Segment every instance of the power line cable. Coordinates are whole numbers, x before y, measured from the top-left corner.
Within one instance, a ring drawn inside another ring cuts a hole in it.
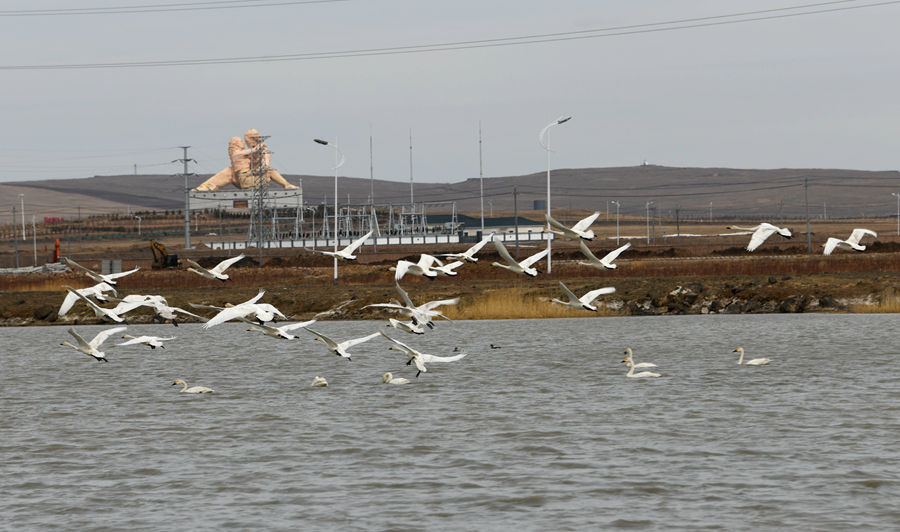
[[[193,59],[109,62],[32,65],[0,65],[0,70],[43,70],[133,68],[279,62],[377,56],[461,50],[599,38],[690,29],[812,15],[900,4],[900,0],[893,0],[856,5],[825,8],[792,13],[764,14],[778,11],[804,9],[859,0],[840,0],[836,2],[827,2],[748,13],[764,15],[748,17],[742,13],[616,27],[511,37],[391,47],[255,56]],[[720,20],[735,17],[746,17],[733,20]]]
[[[144,13],[197,11],[251,8],[311,4],[347,2],[352,0],[220,0],[222,1],[190,2],[148,5],[102,7],[74,8],[11,10],[0,10],[0,17],[68,16],[81,15],[98,15]]]

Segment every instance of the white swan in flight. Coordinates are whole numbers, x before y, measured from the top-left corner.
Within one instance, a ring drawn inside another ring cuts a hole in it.
[[[530,267],[543,258],[549,253],[549,249],[545,249],[519,262],[512,257],[501,241],[495,239],[493,242],[502,259],[508,263],[504,264],[493,262],[492,265],[500,267],[516,273],[523,273],[532,277],[536,277],[539,273],[537,269]]]
[[[75,290],[77,294],[68,292],[58,311],[58,316],[64,317],[72,307],[79,299],[78,294],[85,296],[92,296],[102,301],[106,301],[109,299],[103,294],[108,291],[118,295],[116,289],[104,281],[93,286]]]
[[[738,347],[732,352],[739,352],[740,355],[737,364],[740,365],[747,365],[752,366],[767,365],[772,361],[767,358],[759,358],[750,360],[746,362],[743,362],[744,353],[744,349],[742,347]]]
[[[630,242],[606,254],[602,259],[595,256],[584,241],[580,241],[579,245],[581,252],[590,260],[587,262],[579,261],[577,264],[589,266],[602,270],[607,269],[616,269],[617,265],[613,263],[618,257],[622,253],[632,246]]]
[[[394,318],[389,318],[389,322],[387,326],[392,327],[409,333],[416,334],[424,334],[424,329],[411,321],[401,321]]]
[[[548,231],[555,234],[572,239],[593,240],[595,235],[593,231],[589,229],[590,225],[600,216],[600,212],[598,211],[576,223],[571,229],[567,227],[547,214],[545,216],[548,226]]]
[[[442,256],[461,261],[474,263],[479,260],[473,256],[477,253],[489,242],[491,241],[494,233],[488,235],[483,237],[482,240],[472,246],[462,253],[450,253],[442,254]]]
[[[824,255],[830,255],[836,248],[848,250],[864,251],[867,247],[860,244],[860,240],[867,235],[877,238],[877,233],[868,229],[860,228],[856,228],[852,232],[849,238],[845,240],[829,237],[824,245]]]
[[[192,266],[186,270],[195,273],[207,279],[225,281],[229,279],[229,275],[223,273],[224,271],[237,262],[245,258],[245,254],[240,254],[240,255],[221,261],[214,267],[210,269],[206,269],[191,259],[184,259]]]
[[[179,391],[182,393],[199,394],[208,393],[212,393],[215,391],[210,388],[202,386],[198,386],[188,387],[187,383],[181,379],[176,379],[172,385],[182,384],[183,388]]]
[[[237,305],[226,307],[219,307],[191,304],[196,308],[212,308],[220,311],[203,325],[204,330],[234,319],[247,318],[253,319],[260,323],[274,321],[276,315],[287,320],[285,315],[272,305],[268,304],[256,303],[265,294],[265,290],[260,289],[258,294],[251,299]]]
[[[439,274],[431,267],[436,263],[443,266],[443,263],[431,255],[426,254],[422,254],[418,262],[416,263],[402,259],[398,261],[397,265],[390,268],[391,271],[395,271],[395,281],[401,280],[407,273],[432,279],[436,278]]]
[[[382,382],[384,384],[392,384],[397,385],[408,384],[412,382],[405,378],[394,378],[392,373],[388,372],[383,375]]]
[[[564,301],[554,298],[552,299],[551,303],[558,304],[578,309],[584,309],[596,312],[598,308],[592,304],[599,296],[614,293],[615,287],[606,287],[590,291],[579,298],[570,290],[566,286],[561,280],[559,284],[569,301]]]
[[[733,230],[752,231],[751,239],[746,249],[751,252],[756,249],[771,236],[776,233],[789,240],[793,236],[791,232],[788,228],[781,228],[765,222],[753,227],[727,226],[727,229]]]
[[[303,328],[316,336],[314,340],[322,342],[329,351],[350,361],[352,356],[347,350],[356,345],[369,341],[379,335],[379,333],[373,333],[364,337],[349,340],[339,343],[330,338],[307,327]]]
[[[176,337],[162,337],[145,335],[136,337],[131,335],[126,334],[121,336],[124,339],[129,339],[125,342],[116,344],[118,346],[123,346],[141,344],[149,346],[151,349],[162,348],[166,348],[162,342],[176,339]]]
[[[364,242],[372,236],[373,231],[369,231],[368,233],[353,242],[344,248],[336,252],[332,251],[310,249],[306,249],[312,252],[335,257],[345,260],[356,260],[357,256],[353,254],[358,248],[362,246]]]
[[[465,352],[454,356],[444,357],[423,353],[399,341],[392,338],[380,330],[380,334],[394,344],[388,349],[393,349],[401,351],[407,354],[411,359],[407,362],[407,366],[414,362],[418,370],[416,376],[423,372],[427,372],[425,364],[435,362],[451,362],[459,360],[468,355]]]
[[[290,331],[305,327],[316,323],[315,319],[307,321],[294,323],[280,326],[281,327],[274,327],[262,324],[258,324],[249,320],[243,319],[243,321],[252,324],[247,330],[261,332],[271,337],[289,340],[299,338],[299,336],[290,333]]]
[[[70,294],[74,294],[76,298],[80,299],[85,302],[88,306],[95,314],[98,319],[112,321],[118,323],[126,321],[112,309],[108,309],[101,307],[85,296],[79,293],[72,287],[65,285],[63,286],[68,290]]]
[[[114,285],[118,283],[114,280],[138,271],[141,268],[137,267],[128,271],[118,273],[106,274],[99,274],[75,262],[66,257],[66,261],[69,266],[82,271],[89,277],[99,283],[107,283],[110,285]]]
[[[626,374],[626,377],[631,378],[640,378],[659,377],[662,375],[658,373],[643,371],[645,372],[634,373],[635,366],[633,362],[629,362],[627,361],[622,361],[627,363],[629,370]]]
[[[624,352],[625,356],[624,363],[629,363],[637,369],[653,367],[657,367],[657,365],[653,363],[634,363],[633,358],[633,353],[631,348],[627,347]]]
[[[465,263],[459,260],[442,265],[432,265],[431,268],[434,271],[440,276],[455,276],[459,273],[454,270]]]
[[[403,301],[403,304],[394,303],[372,304],[362,307],[362,309],[371,307],[380,308],[384,308],[395,311],[408,318],[417,326],[426,326],[433,329],[433,319],[437,317],[450,321],[450,319],[435,309],[441,306],[458,304],[459,297],[451,299],[431,301],[418,306],[414,305],[409,297],[408,293],[400,287],[395,280],[395,288]]]
[[[144,298],[130,301],[122,301],[113,311],[119,314],[125,313],[140,307],[148,307],[154,310],[154,320],[161,323],[171,322],[174,326],[178,326],[178,322],[181,318],[179,314],[192,317],[201,321],[208,321],[203,317],[178,307],[168,305],[164,297],[155,295],[132,295],[125,298]]]
[[[311,384],[312,387],[326,387],[329,385],[328,384],[327,380],[323,377],[319,376],[315,376]]]
[[[68,328],[68,332],[75,338],[77,345],[72,344],[67,341],[61,342],[61,345],[70,347],[80,352],[92,357],[97,361],[108,362],[104,353],[99,350],[100,345],[111,335],[124,331],[128,327],[116,327],[100,331],[89,343],[72,328]]]

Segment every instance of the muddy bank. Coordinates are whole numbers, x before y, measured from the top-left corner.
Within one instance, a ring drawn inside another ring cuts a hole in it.
[[[460,276],[429,281],[419,278],[403,279],[403,285],[416,305],[435,299],[461,298],[457,307],[447,307],[447,315],[454,319],[570,317],[603,315],[622,316],[736,313],[897,311],[896,302],[900,295],[900,274],[893,272],[853,272],[788,275],[761,275],[612,277],[607,274],[574,277],[562,264],[560,274],[551,279],[507,276],[479,263]],[[351,301],[338,312],[318,319],[386,319],[390,314],[374,309],[362,309],[365,305],[398,299],[390,273],[382,267],[354,266],[343,269],[339,285],[333,285],[329,268],[237,268],[227,283],[208,281],[183,271],[152,272],[142,271],[120,280],[119,294],[161,294],[173,305],[210,317],[213,311],[192,309],[190,303],[223,306],[227,303],[238,303],[253,297],[262,286],[267,292],[262,301],[271,303],[292,319],[308,319],[337,305]],[[87,278],[74,273],[35,275],[15,279],[19,286],[0,292],[0,326],[101,323],[83,303],[79,303],[63,318],[56,313],[65,295],[64,284],[79,288],[93,284]],[[617,292],[600,300],[600,312],[565,310],[550,304],[550,298],[561,297],[560,279],[577,295],[602,286],[614,286]],[[504,308],[473,311],[499,292],[507,295]],[[128,323],[153,323],[154,315],[146,308],[127,314]]]

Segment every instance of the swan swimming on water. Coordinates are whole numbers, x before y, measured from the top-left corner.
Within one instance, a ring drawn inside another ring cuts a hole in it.
[[[323,377],[319,376],[315,376],[311,384],[312,387],[326,387],[329,385],[328,384],[327,380]]]
[[[92,357],[97,361],[108,362],[103,352],[99,351],[100,345],[111,335],[125,330],[128,328],[123,326],[104,330],[99,332],[89,343],[72,328],[68,328],[68,332],[75,338],[77,345],[72,344],[67,341],[61,342],[61,345],[67,346]]]
[[[738,347],[732,352],[739,352],[740,354],[737,364],[740,365],[756,366],[763,365],[768,365],[771,361],[767,358],[759,358],[750,360],[746,362],[743,362],[744,353],[744,349],[742,347]]]
[[[639,363],[635,364],[633,360],[633,353],[631,348],[627,347],[624,352],[625,356],[624,362],[633,365],[636,369],[653,367],[657,367],[657,365],[653,363]]]
[[[658,373],[648,372],[644,372],[634,373],[635,366],[633,362],[631,362],[627,359],[622,361],[628,364],[629,370],[626,374],[626,377],[631,378],[659,377],[662,375]]]
[[[408,384],[412,382],[405,378],[394,378],[392,373],[388,372],[383,375],[382,384],[393,384],[395,385]]]
[[[180,379],[176,379],[172,385],[182,384],[183,388],[179,391],[182,393],[198,394],[207,393],[212,393],[215,391],[210,388],[202,386],[194,386],[189,388],[187,383]]]

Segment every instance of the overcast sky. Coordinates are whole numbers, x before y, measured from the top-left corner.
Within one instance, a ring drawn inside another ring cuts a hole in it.
[[[900,168],[898,113],[900,32],[896,30],[900,3],[798,16],[782,16],[821,10],[866,7],[877,1],[811,2],[779,0],[356,0],[311,2],[176,0],[3,1],[0,16],[2,115],[0,182],[134,173],[180,173],[180,145],[191,145],[192,172],[211,173],[227,166],[227,139],[252,127],[269,136],[274,166],[283,173],[331,175],[332,151],[311,141],[315,137],[338,140],[348,160],[340,175],[369,177],[369,135],[374,137],[374,175],[379,179],[409,180],[410,170],[409,134],[412,129],[414,179],[424,182],[456,181],[479,176],[478,123],[482,123],[484,176],[520,175],[545,170],[547,157],[537,140],[542,127],[563,114],[575,117],[550,131],[553,168],[635,166],[645,160],[657,165],[752,168],[835,168],[885,170]],[[157,67],[30,69],[12,67],[240,58],[383,49],[475,41],[480,46],[454,50],[281,61]],[[77,9],[72,6],[120,11],[106,14],[23,14],[23,10]],[[805,5],[814,7],[676,23],[685,20]],[[496,46],[482,44],[532,41],[551,33],[563,40]],[[157,12],[126,12],[130,6],[173,6]],[[591,31],[628,26],[629,30]],[[521,41],[493,41],[526,36]]]

